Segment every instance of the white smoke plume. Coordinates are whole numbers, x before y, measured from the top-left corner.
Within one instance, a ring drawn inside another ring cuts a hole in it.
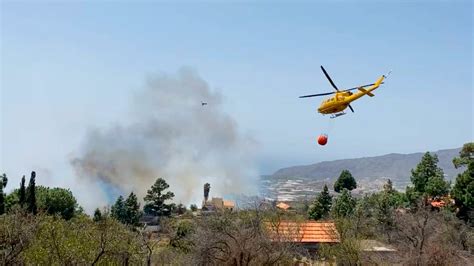
[[[142,199],[146,192],[158,177],[164,178],[170,185],[170,190],[175,193],[175,202],[190,203],[199,203],[203,196],[203,185],[207,182],[211,183],[211,196],[220,196],[232,193],[256,194],[257,190],[256,180],[257,174],[254,164],[256,142],[250,137],[239,132],[236,121],[222,110],[222,97],[220,93],[210,89],[209,85],[193,71],[189,69],[180,69],[176,75],[161,74],[148,79],[145,90],[136,95],[132,104],[133,120],[130,124],[104,129],[97,129],[88,134],[78,156],[70,161],[80,178],[107,184],[121,191],[124,196],[132,191]],[[209,104],[202,106],[202,101]]]

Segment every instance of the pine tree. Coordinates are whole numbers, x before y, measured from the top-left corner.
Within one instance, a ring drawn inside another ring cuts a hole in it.
[[[5,195],[3,191],[3,190],[6,186],[8,182],[8,179],[5,173],[4,174],[0,176],[0,215],[4,214],[5,212]]]
[[[27,210],[35,215],[36,215],[37,211],[36,194],[36,188],[35,181],[36,173],[33,171],[32,171],[28,187],[27,191],[26,200],[27,206]]]
[[[174,193],[169,191],[165,193],[164,191],[170,187],[165,180],[161,178],[158,178],[152,187],[147,192],[147,194],[144,198],[145,204],[144,209],[145,213],[152,215],[159,216],[166,216],[171,214],[171,205],[166,203],[167,200],[171,200],[174,196]]]
[[[474,225],[474,160],[468,163],[468,168],[462,173],[457,176],[456,181],[451,194],[455,201],[455,203],[459,208],[458,216]]]
[[[313,203],[309,206],[308,213],[310,219],[318,220],[322,218],[327,217],[330,211],[332,203],[332,197],[329,193],[329,191],[327,185],[325,185],[322,192],[320,193]]]
[[[343,189],[342,193],[336,200],[335,204],[333,208],[333,212],[336,218],[337,217],[345,217],[350,216],[353,212],[356,206],[356,201],[352,196],[350,191],[346,189]]]
[[[98,222],[98,221],[102,220],[102,214],[99,208],[96,208],[94,212],[93,219],[94,222]]]
[[[5,212],[5,196],[3,192],[4,185],[3,183],[3,179],[0,178],[0,215],[4,214]]]
[[[24,174],[21,180],[19,192],[19,203],[22,208],[26,202],[26,194],[25,181],[25,177]]]
[[[427,186],[431,179],[445,180],[443,178],[444,174],[442,169],[437,166],[438,158],[436,154],[431,155],[428,151],[423,156],[420,162],[416,167],[416,168],[411,170],[411,180],[414,187],[414,191],[418,192],[422,194],[426,193]]]
[[[177,214],[181,215],[185,213],[186,211],[186,206],[185,206],[181,203],[180,203],[176,206],[176,210],[175,210]]]
[[[335,181],[334,188],[335,192],[341,192],[344,188],[350,191],[358,187],[356,181],[352,175],[348,170],[343,170],[340,175],[336,182]]]
[[[425,189],[426,194],[430,196],[431,197],[441,197],[446,195],[449,193],[450,183],[444,180],[445,179],[441,176],[437,176],[430,178],[429,181],[426,186]]]
[[[117,220],[123,223],[126,223],[126,210],[124,200],[122,196],[120,195],[113,206],[111,208],[111,216]]]
[[[385,233],[389,242],[390,240],[390,236],[389,232],[394,228],[395,224],[394,211],[396,202],[395,197],[395,192],[393,189],[389,189],[389,184],[384,185],[384,191],[378,195],[375,208],[375,217],[381,229],[381,232]]]
[[[324,215],[326,215],[330,212],[332,204],[332,197],[329,193],[329,191],[327,185],[325,185],[318,199],[318,200],[321,204],[323,207]]]
[[[392,193],[395,191],[393,187],[393,183],[392,183],[391,179],[388,179],[387,183],[385,184],[384,184],[383,188],[384,192],[391,194]]]
[[[132,192],[126,200],[125,203],[125,211],[126,215],[125,220],[126,224],[136,226],[139,224],[139,220],[141,216],[140,208],[140,204],[138,202],[136,195]]]
[[[460,152],[460,156],[453,159],[453,163],[455,166],[455,168],[458,168],[464,166],[468,166],[470,162],[474,162],[474,142],[470,142],[463,145],[463,147]]]
[[[309,206],[308,213],[309,219],[316,220],[317,220],[321,219],[324,215],[323,207],[319,201],[317,200],[316,200]]]
[[[8,180],[7,176],[4,172],[0,177],[0,181],[1,180],[3,184],[3,188],[5,188],[7,186]]]

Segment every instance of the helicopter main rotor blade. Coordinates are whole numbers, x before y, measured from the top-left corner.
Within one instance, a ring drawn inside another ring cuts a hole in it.
[[[305,98],[310,97],[323,96],[333,94],[336,92],[327,92],[329,93],[325,93],[315,94],[309,95],[299,96],[299,98]]]
[[[330,77],[322,65],[321,64],[321,68],[323,72],[331,84],[336,90],[336,91],[340,91],[339,90]]]
[[[354,110],[350,104],[348,106],[353,113],[354,113]]]

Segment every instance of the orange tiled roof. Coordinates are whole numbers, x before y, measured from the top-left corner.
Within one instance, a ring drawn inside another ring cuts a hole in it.
[[[266,225],[270,232],[272,239],[278,239],[281,241],[297,242],[306,243],[334,243],[339,242],[339,236],[334,223],[332,222],[324,222],[308,221],[299,223],[297,222],[291,222],[283,221],[285,222],[275,223],[267,222]]]
[[[291,206],[283,202],[281,202],[277,204],[276,207],[280,209],[286,210],[290,208]]]
[[[229,200],[223,200],[223,206],[226,207],[231,208],[235,207],[235,203],[233,201]]]
[[[431,204],[431,206],[436,207],[438,208],[443,207],[445,206],[445,202],[443,201],[433,201],[429,204]]]

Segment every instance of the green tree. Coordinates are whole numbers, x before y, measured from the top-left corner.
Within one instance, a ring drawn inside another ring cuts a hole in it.
[[[72,193],[69,189],[59,188],[58,187],[52,188],[41,186],[37,186],[35,190],[36,190],[36,196],[38,209],[42,210],[51,215],[59,214],[63,219],[69,220],[76,214],[78,206],[76,199]]]
[[[192,240],[191,240],[189,236],[193,233],[194,233],[194,225],[189,221],[187,220],[183,220],[178,223],[174,236],[172,236],[170,240],[170,244],[171,246],[180,250],[186,253],[190,251],[194,244]]]
[[[5,200],[5,209],[6,213],[8,213],[13,210],[16,205],[18,205],[18,194],[14,191],[6,195]]]
[[[23,175],[21,180],[19,192],[19,203],[22,209],[26,201],[26,193],[25,180],[25,176]]]
[[[165,180],[161,178],[158,178],[152,187],[147,191],[147,195],[144,198],[145,204],[144,209],[145,213],[152,215],[158,216],[171,215],[171,206],[168,204],[166,204],[166,201],[170,200],[174,197],[174,193],[170,191],[164,192],[170,187]]]
[[[175,211],[177,215],[178,214],[181,215],[185,213],[186,211],[186,206],[185,206],[181,203],[179,203],[176,207]]]
[[[48,214],[53,215],[57,214],[63,216],[61,217],[67,220],[71,218],[77,214],[82,212],[80,206],[78,206],[77,201],[69,189],[59,188],[52,188],[41,186],[35,186],[35,195],[37,210],[40,210]],[[21,190],[21,186],[20,189],[16,189],[7,195],[8,204],[7,202],[7,209],[8,211],[12,210],[15,205],[20,205]],[[28,202],[25,201],[26,206],[28,207]]]
[[[352,196],[350,191],[346,189],[343,189],[342,194],[337,198],[333,207],[333,213],[335,217],[340,218],[346,217],[351,215],[353,212],[356,206],[356,201]]]
[[[447,195],[449,193],[450,183],[444,180],[444,178],[439,176],[435,176],[435,177],[430,178],[425,188],[426,192],[426,194],[432,197],[439,197]]]
[[[439,182],[439,179],[443,179],[444,174],[442,169],[437,166],[438,158],[436,154],[431,155],[428,151],[423,156],[420,162],[416,167],[416,168],[411,170],[411,181],[414,186],[414,191],[424,194],[427,192],[427,187],[431,179],[438,179],[434,182]]]
[[[136,226],[139,224],[139,220],[141,216],[140,205],[138,202],[136,195],[132,191],[125,202],[125,223],[131,225]]]
[[[407,186],[405,191],[405,195],[409,206],[417,208],[415,207],[418,205],[422,195],[421,193],[416,191],[414,187],[410,186]]]
[[[325,215],[325,214],[323,210],[324,208],[318,200],[316,200],[309,206],[308,211],[308,213],[309,219],[318,220],[324,217]]]
[[[463,145],[463,147],[460,152],[460,157],[457,157],[453,159],[453,164],[454,164],[456,168],[458,168],[462,166],[467,166],[469,163],[474,161],[474,142],[470,142]]]
[[[352,190],[358,187],[356,181],[352,175],[348,170],[343,170],[334,185],[334,190],[339,193],[340,192],[345,188],[345,189]]]
[[[139,235],[117,221],[109,218],[104,214],[102,220],[95,222],[85,216],[79,216],[67,221],[66,220],[40,214],[36,216],[37,224],[34,238],[30,244],[22,251],[21,258],[24,262],[19,265],[74,265],[78,264],[85,265],[141,265],[143,261],[143,251]]]
[[[386,235],[388,241],[391,241],[390,237],[390,233],[395,227],[395,222],[394,211],[397,204],[396,192],[393,188],[390,179],[384,187],[384,191],[377,195],[376,205],[375,212],[375,217],[377,221],[377,225],[380,227],[380,231]]]
[[[386,194],[388,197],[391,206],[395,207],[394,208],[398,207],[403,206],[407,203],[407,199],[405,193],[402,193],[398,191],[393,187],[393,183],[389,178],[386,184],[384,184],[382,193]]]
[[[327,216],[328,216],[329,213],[331,209],[332,201],[332,197],[329,193],[329,191],[327,185],[325,185],[322,192],[320,193],[308,210],[308,214],[311,219],[318,220]]]
[[[99,208],[96,208],[94,212],[93,219],[94,222],[97,222],[102,220],[102,213]]]
[[[205,183],[204,186],[204,196],[205,202],[207,202],[210,190],[210,188],[211,188],[209,183]]]
[[[126,223],[126,212],[125,203],[123,197],[120,195],[117,199],[114,205],[112,205],[111,210],[111,216],[117,220],[124,224]]]
[[[191,204],[190,206],[190,210],[193,212],[197,211],[198,209],[197,205],[195,204]]]
[[[3,181],[4,180],[0,179],[0,215],[4,214],[5,212],[5,196],[3,190],[4,186],[3,185]]]
[[[8,182],[8,179],[5,173],[4,174],[0,176],[0,215],[4,214],[5,212],[5,195],[3,191],[3,190],[6,186]]]
[[[8,180],[7,176],[4,172],[0,177],[0,181],[2,181],[3,187],[4,188],[7,186]]]
[[[27,204],[27,210],[35,215],[36,215],[37,211],[36,192],[36,188],[35,181],[36,175],[35,171],[32,171],[27,190],[26,200]]]
[[[393,188],[393,184],[391,180],[392,179],[388,179],[386,184],[384,184],[383,188],[384,192],[388,193],[390,194],[394,192],[396,190]]]
[[[459,211],[458,216],[461,218],[474,224],[474,162],[469,162],[468,167],[464,172],[458,175],[456,179],[455,184],[451,192],[451,195],[455,201],[455,205],[459,207]]]

